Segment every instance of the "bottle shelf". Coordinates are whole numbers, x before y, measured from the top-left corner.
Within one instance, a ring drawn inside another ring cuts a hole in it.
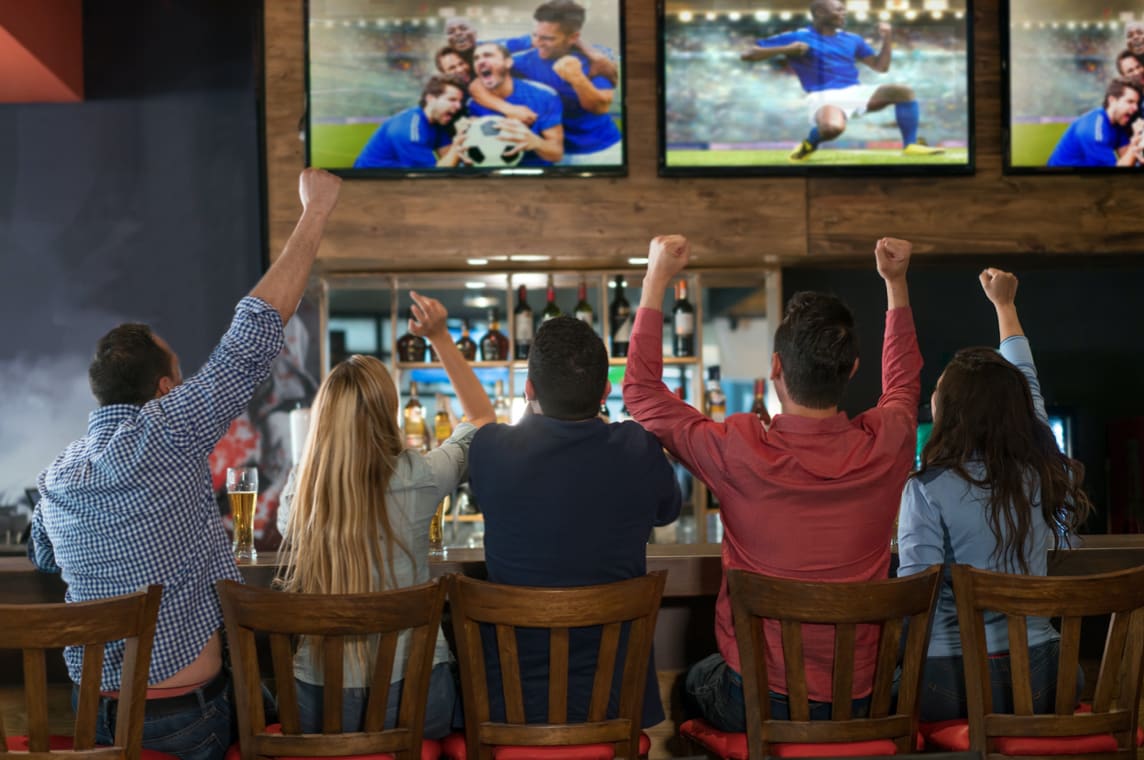
[[[689,357],[664,356],[662,361],[665,366],[681,366],[699,364],[700,358],[695,356]],[[626,356],[621,358],[609,358],[609,366],[626,366],[627,360]]]
[[[427,362],[397,362],[395,366],[400,370],[431,369],[443,369],[444,365],[441,361]],[[469,361],[468,365],[475,368],[508,368],[513,365],[518,364],[527,365],[527,362],[489,361]]]

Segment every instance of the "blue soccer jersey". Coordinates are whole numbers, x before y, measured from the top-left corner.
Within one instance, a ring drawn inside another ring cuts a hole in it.
[[[1081,116],[1070,125],[1061,137],[1049,159],[1047,165],[1051,167],[1107,167],[1116,166],[1117,160],[1116,150],[1129,142],[1131,138],[1128,130],[1112,124],[1104,108],[1098,108]]]
[[[529,127],[538,134],[562,123],[563,106],[560,98],[552,88],[540,83],[522,79],[513,79],[513,92],[505,99],[508,103],[527,107],[537,114],[537,120]],[[472,100],[468,105],[470,116],[476,117],[501,114]],[[526,166],[551,165],[552,162],[543,160],[534,151],[527,151],[522,158],[521,164]]]
[[[610,114],[595,114],[583,109],[574,88],[553,71],[555,60],[542,59],[534,48],[513,56],[513,70],[518,77],[542,83],[555,90],[562,102],[566,154],[584,154],[597,152],[615,145],[621,138],[620,132]],[[614,90],[614,85],[604,76],[591,77],[592,84],[599,90]],[[569,53],[579,60],[585,73],[590,68],[587,58],[579,52]]]
[[[368,141],[354,163],[354,168],[423,168],[436,167],[438,157],[434,150],[451,143],[452,137],[447,128],[430,122],[420,107],[413,107],[394,115],[381,124]]]
[[[802,29],[777,35],[756,41],[759,47],[779,47],[798,42],[805,43],[809,48],[806,54],[801,56],[788,56],[787,61],[798,77],[803,88],[807,93],[844,88],[860,84],[856,61],[878,55],[860,35],[843,31],[825,35],[809,26]]]

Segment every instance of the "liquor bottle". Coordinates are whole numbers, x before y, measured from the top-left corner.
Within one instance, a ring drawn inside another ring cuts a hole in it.
[[[518,289],[518,301],[513,314],[513,333],[515,344],[515,358],[519,360],[527,360],[534,333],[534,316],[532,308],[528,305],[526,286],[522,285]]]
[[[438,394],[436,398],[436,407],[437,409],[434,420],[434,436],[436,441],[436,445],[439,446],[452,435],[453,429],[449,412],[449,403],[447,398],[442,394]]]
[[[508,354],[509,342],[507,337],[500,331],[499,312],[494,308],[489,311],[489,330],[480,342],[480,350],[482,361],[508,361]]]
[[[610,412],[605,401],[601,400],[600,408],[598,416],[606,422],[611,422],[611,417]]]
[[[624,283],[622,275],[615,275],[615,295],[610,307],[612,357],[618,358],[627,357],[630,337],[633,325],[631,307],[624,294]]]
[[[752,409],[752,413],[756,414],[760,420],[764,425],[769,426],[771,422],[771,417],[765,403],[765,378],[756,378],[754,385],[754,397]]]
[[[542,312],[541,319],[541,323],[553,318],[558,317],[564,314],[557,305],[555,300],[556,296],[553,274],[548,276],[547,289],[547,298],[545,307]]]
[[[397,352],[399,361],[404,362],[423,362],[426,360],[427,346],[427,340],[408,331],[397,340]],[[409,319],[414,318],[411,307],[407,313]]]
[[[586,280],[582,278],[578,287],[578,300],[574,308],[574,317],[584,322],[590,326],[594,326],[594,311],[587,298],[587,284]]]
[[[686,280],[678,280],[675,285],[675,304],[673,310],[673,354],[677,357],[690,357],[695,355],[695,320],[694,309],[687,297],[687,285]]]
[[[424,408],[418,396],[418,390],[416,382],[410,382],[409,399],[404,408],[403,413],[405,440],[405,447],[424,452],[428,447],[427,429],[424,412]]]
[[[462,330],[461,337],[456,341],[456,345],[463,357],[469,361],[475,361],[477,352],[477,346],[470,336],[470,333],[468,320],[464,320],[462,324]]]
[[[705,412],[714,422],[724,422],[726,415],[726,397],[720,386],[720,367],[713,366],[708,369],[708,378],[705,397]]]
[[[510,424],[511,420],[511,407],[509,402],[504,393],[504,380],[497,380],[495,385],[494,408],[495,418],[498,423]]]

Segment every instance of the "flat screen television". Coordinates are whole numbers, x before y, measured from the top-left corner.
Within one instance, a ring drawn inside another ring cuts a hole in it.
[[[475,0],[308,0],[306,8],[307,92],[306,146],[308,163],[348,177],[623,174],[626,170],[624,122],[621,0],[498,0],[495,4]]]
[[[1048,408],[1048,425],[1061,452],[1067,456],[1073,457],[1073,414],[1069,411],[1061,409]],[[920,469],[922,452],[933,431],[933,422],[926,405],[924,414],[920,416],[917,430],[915,467]]]
[[[1144,124],[1140,117],[1140,84],[1144,76],[1144,6],[1135,0],[1008,0],[1003,6],[1005,170],[1014,173],[1049,172],[1123,172],[1141,169],[1140,140],[1132,137]]]
[[[849,0],[836,6],[804,0],[744,0],[735,4],[694,0],[660,0],[660,173],[664,175],[859,174],[914,174],[969,173],[973,170],[971,0]]]

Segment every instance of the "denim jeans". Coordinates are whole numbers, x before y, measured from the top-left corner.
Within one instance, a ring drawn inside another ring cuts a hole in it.
[[[690,668],[685,678],[684,697],[687,717],[701,717],[720,731],[741,733],[746,731],[745,701],[743,693],[741,676],[726,663],[721,654],[716,653],[700,661]],[[770,696],[771,718],[779,720],[790,720],[789,706],[786,695],[771,691]],[[827,702],[809,701],[810,720],[830,720],[833,706]],[[856,717],[865,715],[868,711],[870,699],[866,697],[852,701],[853,713]]]
[[[928,722],[965,718],[968,713],[962,656],[928,658],[926,662],[920,699],[920,719]],[[1059,651],[1059,641],[1049,641],[1029,649],[1031,688],[1035,713],[1050,713],[1054,711]],[[999,713],[1012,713],[1013,709],[1011,667],[1008,655],[989,657],[993,711]],[[1083,689],[1083,672],[1078,669],[1077,691],[1078,697]]]
[[[202,688],[182,697],[174,697],[183,705],[188,697],[193,700],[197,698],[197,706],[176,709],[174,702],[163,699],[149,700],[146,707],[142,744],[144,748],[174,755],[184,760],[222,760],[234,737],[232,733],[235,718],[232,706],[232,688],[229,682],[229,674],[225,672],[219,677],[227,679],[227,686],[215,698],[205,699]],[[97,714],[96,743],[102,745],[113,745],[119,704],[117,699],[101,698]],[[78,702],[78,688],[73,690],[72,703],[74,709]]]
[[[449,734],[453,726],[454,710],[458,700],[455,674],[452,663],[438,663],[431,672],[423,735],[428,739],[439,739]],[[321,733],[323,713],[323,687],[296,680],[298,696],[301,728],[304,733]],[[342,732],[360,731],[363,724],[369,695],[369,688],[344,688],[343,692],[342,713]],[[384,727],[389,728],[395,727],[403,684],[402,680],[390,685]]]

